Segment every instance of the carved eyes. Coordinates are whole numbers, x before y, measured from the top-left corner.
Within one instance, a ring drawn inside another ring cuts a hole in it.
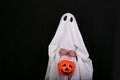
[[[73,68],[71,67],[73,66],[69,65],[70,68]],[[61,65],[64,66],[66,66],[66,64]]]
[[[72,68],[72,66],[70,65],[68,66]]]
[[[65,66],[66,66],[66,64],[62,65]]]

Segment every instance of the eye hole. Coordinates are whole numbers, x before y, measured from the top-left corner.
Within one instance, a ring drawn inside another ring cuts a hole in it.
[[[68,66],[72,68],[72,66],[70,65]]]
[[[71,16],[70,21],[73,22],[73,18]]]
[[[66,64],[62,65],[65,66],[66,66]]]
[[[66,21],[67,17],[66,15],[64,18],[64,21]]]

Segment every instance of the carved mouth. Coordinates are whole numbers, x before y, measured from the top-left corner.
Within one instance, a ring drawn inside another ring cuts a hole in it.
[[[61,72],[62,70],[63,74],[68,75],[72,73],[72,71],[70,72],[64,72],[61,68]]]

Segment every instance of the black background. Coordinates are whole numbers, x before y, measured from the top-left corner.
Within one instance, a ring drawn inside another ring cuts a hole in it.
[[[0,46],[0,71],[1,75],[0,80],[11,79],[9,78],[16,79],[24,79],[44,80],[44,78],[46,71],[48,59],[48,46],[54,35],[59,23],[61,17],[64,13],[69,12],[73,14],[76,18],[77,22],[85,43],[90,55],[90,57],[93,61],[94,73],[93,79],[96,80],[120,80],[120,63],[119,65],[120,57],[120,36],[119,38],[120,30],[120,14],[119,3],[115,1],[107,1],[79,0],[16,0],[3,0],[5,1],[1,1],[1,11],[2,15],[0,17],[1,21],[0,30],[1,34],[0,39],[1,39]]]

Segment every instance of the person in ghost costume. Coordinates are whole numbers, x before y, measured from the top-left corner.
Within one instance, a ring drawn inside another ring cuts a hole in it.
[[[75,18],[71,13],[67,13],[63,15],[58,26],[56,33],[54,37],[49,45],[49,52],[48,50],[49,58],[48,65],[46,73],[45,80],[92,80],[93,72],[93,68],[91,58],[90,60],[89,55],[84,43],[80,32]],[[74,62],[75,66],[75,69],[72,75],[68,76],[65,76],[59,73],[58,68],[58,64],[63,60],[69,60],[73,62]]]

